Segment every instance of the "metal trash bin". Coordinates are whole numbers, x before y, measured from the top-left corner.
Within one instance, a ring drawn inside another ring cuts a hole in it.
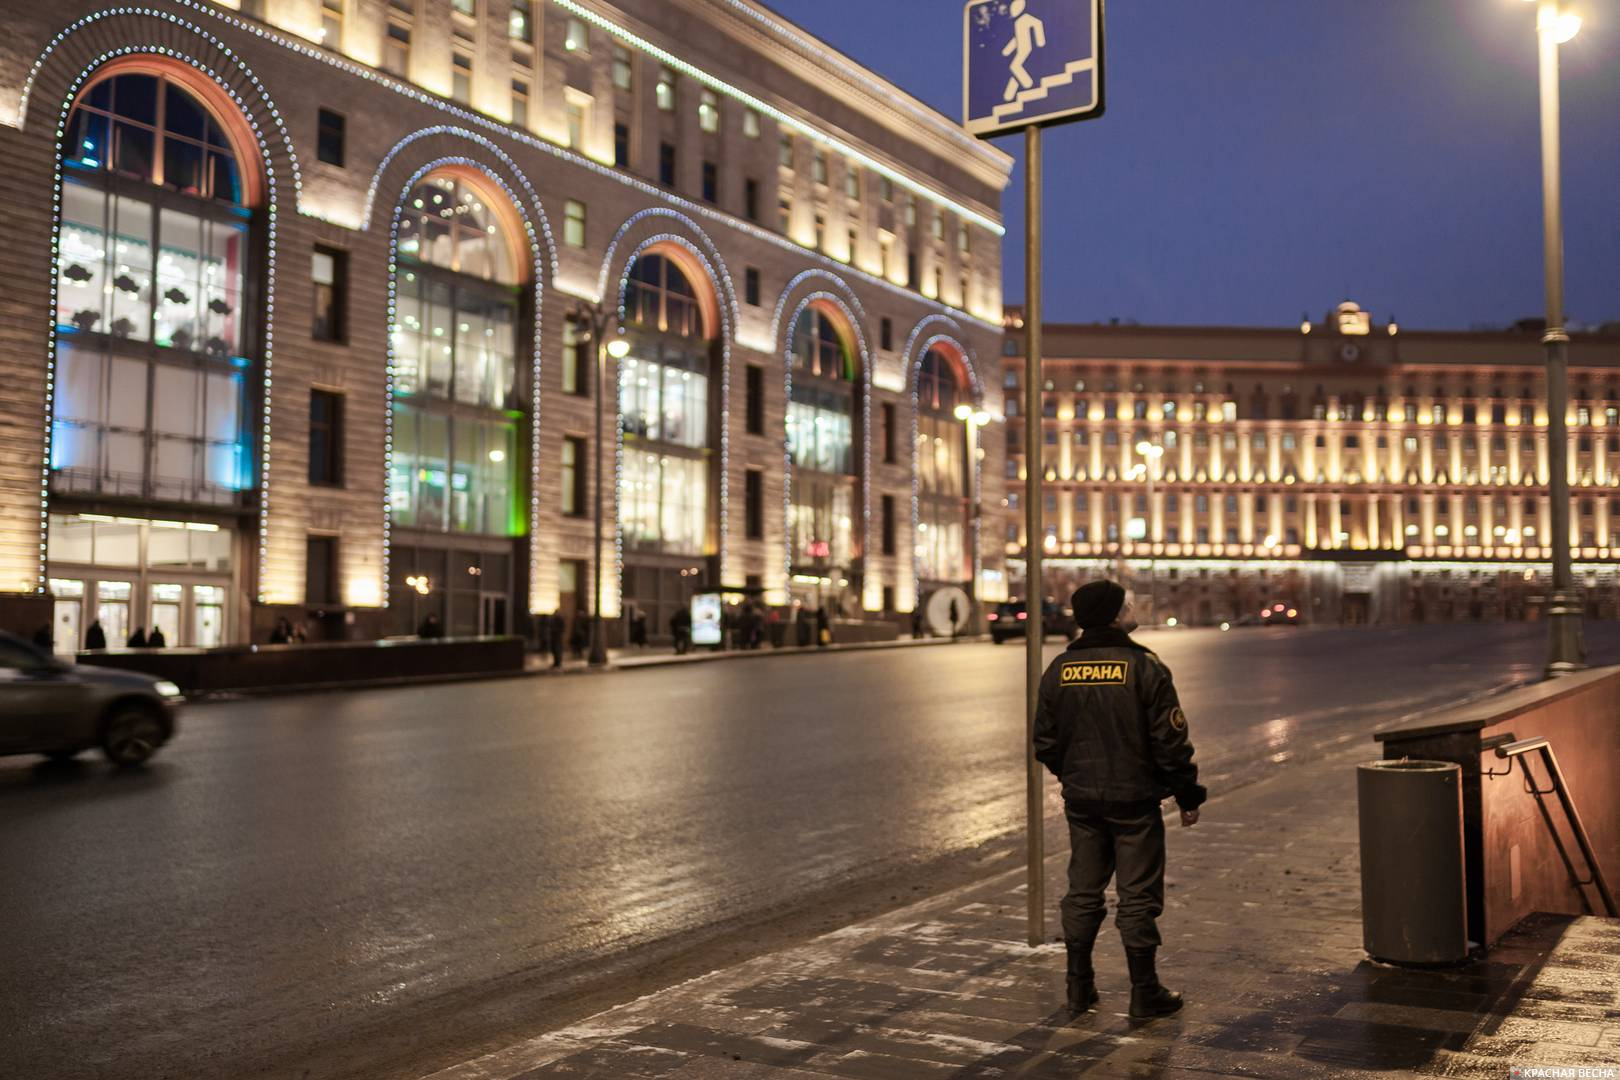
[[[1374,959],[1401,964],[1443,964],[1461,961],[1468,956],[1461,779],[1460,765],[1450,762],[1406,759],[1373,761],[1359,766],[1357,780],[1364,948]]]

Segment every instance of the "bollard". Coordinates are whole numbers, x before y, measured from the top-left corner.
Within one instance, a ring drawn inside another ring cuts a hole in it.
[[[1418,965],[1455,963],[1468,958],[1460,766],[1450,762],[1414,760],[1382,760],[1359,765],[1357,780],[1361,865],[1364,948],[1375,959],[1392,963]]]

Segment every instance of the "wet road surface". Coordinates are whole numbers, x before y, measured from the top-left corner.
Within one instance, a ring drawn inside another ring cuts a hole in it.
[[[1022,815],[1021,648],[965,644],[947,647],[781,657],[622,672],[210,704],[189,708],[180,738],[144,771],[116,775],[95,758],[63,769],[23,757],[0,762],[0,1077],[413,1076],[457,1052],[456,1011],[462,995],[542,990],[553,973],[578,973],[723,924],[746,920],[1006,837]],[[1211,787],[1344,738],[1365,739],[1373,725],[1537,673],[1545,646],[1539,625],[1449,628],[1193,630],[1144,635],[1174,668]],[[1620,634],[1603,625],[1587,627],[1593,663],[1620,661]],[[366,1059],[368,1045],[388,1046],[387,1066]]]

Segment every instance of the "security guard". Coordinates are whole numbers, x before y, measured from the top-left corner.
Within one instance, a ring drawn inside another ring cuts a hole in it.
[[[1129,1015],[1136,1020],[1167,1016],[1182,1008],[1181,994],[1163,988],[1156,975],[1155,954],[1161,939],[1156,924],[1164,903],[1165,840],[1160,801],[1173,794],[1179,807],[1182,827],[1195,825],[1207,793],[1198,783],[1186,719],[1165,663],[1129,636],[1137,626],[1125,590],[1114,581],[1096,580],[1081,586],[1072,596],[1074,616],[1083,633],[1049,666],[1041,682],[1034,735],[1035,756],[1061,781],[1071,841],[1068,892],[1060,906],[1068,955],[1067,1004],[1077,1014],[1098,1002],[1091,951],[1105,914],[1104,889],[1114,876],[1118,898],[1116,920],[1126,951],[1132,987]]]

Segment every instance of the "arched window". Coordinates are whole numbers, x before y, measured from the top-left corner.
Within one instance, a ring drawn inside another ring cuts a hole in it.
[[[919,499],[916,544],[917,574],[924,581],[959,583],[969,580],[968,552],[969,490],[966,424],[954,415],[958,404],[971,404],[968,392],[959,375],[957,361],[936,347],[925,354],[919,369],[916,461]]]
[[[700,338],[705,336],[700,305],[695,290],[681,269],[667,258],[656,254],[639,257],[630,269],[626,292],[626,317],[628,322],[649,331],[685,338]]]
[[[854,448],[856,433],[856,365],[849,338],[823,309],[812,305],[799,314],[790,337],[791,390],[786,419],[786,437],[792,468],[789,533],[792,565],[804,575],[845,580],[857,554],[854,524],[858,495],[858,476]],[[820,604],[826,596],[804,597]]]
[[[639,256],[629,269],[624,301],[631,352],[620,364],[620,407],[625,437],[620,493],[620,524],[626,547],[639,552],[687,556],[707,554],[711,500],[708,452],[714,440],[711,421],[717,411],[711,401],[712,343],[708,338],[697,291],[676,261],[653,251]],[[626,596],[647,609],[651,618],[662,619],[666,602],[658,573],[640,574],[628,567]],[[652,586],[641,590],[641,576]]]
[[[430,176],[410,193],[400,213],[398,254],[409,261],[454,272],[467,277],[503,285],[518,285],[522,279],[506,227],[477,187],[453,175]]]
[[[952,361],[942,351],[931,348],[922,361],[918,384],[919,402],[924,410],[939,413],[951,414],[957,404],[964,400]]]
[[[502,197],[482,184],[454,172],[427,176],[409,192],[399,210],[395,275],[396,312],[391,334],[394,370],[393,451],[390,481],[394,524],[430,532],[512,537],[523,533],[527,517],[517,510],[519,433],[525,422],[518,375],[528,305],[507,216],[497,212],[490,200]],[[395,592],[408,592],[396,573]],[[392,561],[409,569],[411,557]],[[460,631],[477,632],[478,626],[460,626]],[[447,622],[460,622],[452,609]],[[400,606],[408,614],[414,601]]]
[[[63,144],[63,189],[57,279],[58,362],[52,461],[53,489],[204,503],[229,503],[253,482],[253,463],[247,420],[247,373],[256,365],[245,286],[257,273],[252,240],[256,217],[244,203],[243,175],[219,119],[186,88],[158,74],[127,72],[99,79],[82,92],[69,117]]]

